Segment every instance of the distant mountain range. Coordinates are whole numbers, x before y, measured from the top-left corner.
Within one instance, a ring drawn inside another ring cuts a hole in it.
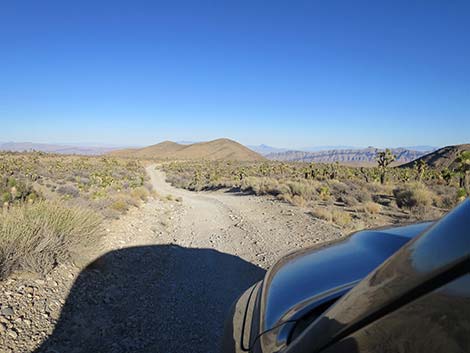
[[[29,142],[6,142],[4,143],[0,142],[0,151],[28,152],[33,151],[39,151],[48,153],[65,154],[92,155],[99,155],[107,153],[114,150],[118,149],[118,147],[83,146],[64,145],[54,144],[33,143]]]
[[[331,145],[306,147],[295,149],[273,147],[265,144],[259,145],[248,145],[247,147],[260,154],[264,156],[275,153],[288,152],[315,152],[326,151],[349,150],[363,150],[364,148],[352,146],[344,145]],[[415,146],[399,147],[395,149],[403,149],[412,151],[427,152],[431,152],[439,148],[438,147],[422,145],[423,146]]]
[[[338,162],[351,164],[370,163],[375,163],[376,153],[384,149],[370,147],[363,149],[343,149],[314,152],[296,151],[289,151],[269,154],[265,157],[272,160],[291,162],[308,162],[327,163]],[[400,148],[395,148],[390,150],[396,157],[396,163],[406,163],[414,160],[426,154],[426,152],[417,151]]]
[[[438,149],[439,149],[439,147],[426,145],[419,145],[415,146],[412,146],[398,147],[401,148],[414,151],[427,152],[432,152]]]
[[[292,151],[294,150],[287,148],[282,148],[274,147],[264,144],[258,145],[248,145],[247,147],[256,152],[264,156],[274,153],[278,153]],[[328,150],[349,149],[356,149],[359,147],[347,146],[316,146],[312,147],[307,147],[296,149],[296,151],[309,152]]]
[[[282,148],[278,148],[270,146],[263,144],[259,144],[261,145],[248,145],[247,147],[253,151],[262,155],[267,155],[271,153],[276,153],[288,151],[288,149]]]
[[[255,161],[264,160],[263,156],[232,140],[223,138],[207,142],[202,142],[190,144],[181,144],[170,141],[166,141],[158,144],[142,148],[113,151],[108,154],[115,156],[131,158],[182,160],[221,160],[244,161]]]

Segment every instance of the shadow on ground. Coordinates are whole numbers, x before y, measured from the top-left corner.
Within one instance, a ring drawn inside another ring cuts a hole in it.
[[[218,352],[223,329],[223,323],[232,303],[244,290],[263,277],[264,270],[235,256],[208,249],[194,249],[171,245],[128,248],[111,252],[98,259],[81,272],[69,294],[54,332],[36,351],[37,353],[88,352],[106,353],[114,352]]]

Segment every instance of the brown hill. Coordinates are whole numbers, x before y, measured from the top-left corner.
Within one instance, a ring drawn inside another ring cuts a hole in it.
[[[232,140],[223,138],[207,142],[196,143],[188,145],[183,145],[169,141],[167,141],[154,145],[138,149],[129,149],[110,152],[110,155],[132,158],[155,159],[188,160],[221,160],[244,161],[253,161],[264,160],[264,157],[242,145]]]
[[[463,151],[470,151],[470,144],[463,144],[457,145],[444,147],[433,152],[425,155],[413,161],[406,164],[401,165],[400,167],[413,167],[415,162],[422,160],[426,162],[427,165],[433,168],[440,170],[446,168],[453,169],[456,165],[455,161],[459,154]]]
[[[170,158],[177,152],[187,146],[181,145],[174,142],[168,141],[164,141],[164,142],[146,147],[141,148],[128,149],[113,151],[108,154],[120,157],[144,158],[154,158],[165,159]]]

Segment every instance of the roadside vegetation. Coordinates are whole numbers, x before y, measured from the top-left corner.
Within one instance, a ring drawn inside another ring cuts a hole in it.
[[[69,259],[72,253],[91,247],[100,239],[103,220],[117,218],[133,207],[137,207],[149,197],[151,188],[147,181],[144,168],[137,162],[112,158],[52,155],[37,152],[29,153],[16,153],[2,152],[0,157],[0,279],[4,278],[14,271],[29,271],[45,273],[58,264]]]
[[[162,164],[169,182],[178,187],[196,191],[226,189],[233,191],[251,193],[257,195],[268,195],[305,209],[314,217],[330,222],[346,229],[356,229],[372,226],[436,219],[470,194],[468,179],[469,156],[463,155],[459,157],[461,161],[454,170],[432,170],[424,163],[416,163],[414,168],[391,168],[390,165],[395,159],[389,150],[377,154],[377,167],[358,167],[344,166],[337,163],[328,164],[312,163],[287,163],[270,161],[253,163],[204,161],[198,162],[169,162]]]

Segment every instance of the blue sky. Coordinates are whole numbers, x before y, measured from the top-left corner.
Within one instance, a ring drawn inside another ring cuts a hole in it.
[[[389,146],[418,145],[443,145],[470,142],[470,1],[274,1],[239,0],[227,1],[55,1],[2,1],[0,11],[0,141],[75,142],[128,145],[146,145],[169,139],[197,141],[226,137],[248,144],[264,143],[276,146],[297,147],[321,145]]]

